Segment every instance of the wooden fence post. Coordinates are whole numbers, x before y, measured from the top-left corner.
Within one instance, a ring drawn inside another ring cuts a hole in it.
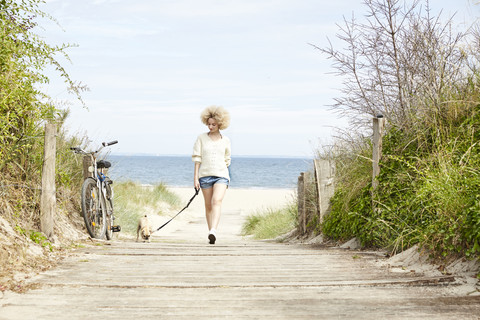
[[[308,233],[308,225],[311,220],[312,220],[316,213],[315,208],[312,208],[312,202],[313,204],[314,195],[310,192],[314,191],[312,183],[312,174],[310,171],[306,171],[304,174],[303,192],[304,196],[304,201],[303,199],[304,207],[304,233]]]
[[[378,180],[376,179],[380,172],[379,161],[381,157],[382,149],[382,139],[385,123],[385,119],[379,115],[373,119],[373,148],[372,161],[373,165],[372,184],[372,189],[375,190],[378,186]]]
[[[47,123],[45,126],[44,158],[42,172],[42,186],[40,204],[40,224],[41,230],[50,240],[53,235],[53,218],[55,214],[56,200],[55,175],[56,142],[56,125],[52,123]]]
[[[83,159],[83,177],[84,181],[87,177],[94,177],[94,176],[93,172],[90,172],[89,169],[93,164],[92,165],[92,160],[90,156],[84,156]]]
[[[319,222],[321,223],[329,208],[330,200],[333,195],[335,191],[334,177],[335,175],[335,166],[333,162],[329,160],[314,159],[314,171],[316,188],[317,208],[317,214],[319,218]]]
[[[297,198],[298,204],[298,223],[301,234],[304,234],[306,231],[306,224],[305,203],[305,176],[304,172],[301,172],[299,177],[298,178],[297,192],[298,200]]]

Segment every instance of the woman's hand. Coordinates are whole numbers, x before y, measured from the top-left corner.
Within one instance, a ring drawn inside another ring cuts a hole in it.
[[[197,179],[194,179],[194,186],[195,190],[199,190],[200,189],[200,185],[198,177]]]

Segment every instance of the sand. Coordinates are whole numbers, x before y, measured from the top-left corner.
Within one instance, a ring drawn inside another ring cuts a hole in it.
[[[243,189],[229,188],[226,192],[222,207],[222,211],[238,211],[243,215],[247,215],[259,210],[280,208],[295,200],[295,189]],[[170,187],[169,189],[180,196],[184,203],[186,204],[191,197],[194,195],[194,188],[180,188]],[[203,198],[201,191],[198,196],[192,203],[190,209],[197,211],[204,211]]]
[[[226,193],[222,206],[222,217],[220,221],[218,232],[229,241],[233,241],[241,232],[241,228],[246,217],[251,214],[284,207],[295,200],[295,189],[243,189],[229,188]],[[160,231],[153,234],[153,238],[158,237],[185,237],[185,240],[198,238],[202,239],[207,236],[208,230],[205,219],[204,200],[201,191],[198,196],[194,199],[188,208],[179,215]],[[187,188],[169,187],[169,189],[178,195],[181,200],[181,208],[164,216],[149,215],[155,230],[187,204],[195,192],[193,188]],[[193,230],[190,228],[185,228],[185,224],[194,224],[199,226],[188,234],[183,234],[181,231],[186,229]]]

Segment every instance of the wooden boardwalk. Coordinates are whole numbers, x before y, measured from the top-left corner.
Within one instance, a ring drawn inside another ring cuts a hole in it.
[[[377,260],[382,258],[372,253],[323,248],[297,244],[282,244],[247,240],[238,235],[242,214],[232,210],[224,213],[221,224],[224,228],[216,245],[208,245],[202,214],[191,216],[169,227],[169,231],[157,235],[151,243],[137,243],[133,241],[114,241],[107,245],[95,245],[83,248],[63,261],[59,267],[42,274],[31,280],[37,287],[24,294],[7,292],[0,301],[0,319],[186,319],[480,319],[480,297],[457,297],[453,293],[452,277],[429,278],[412,272],[394,273],[378,266]]]

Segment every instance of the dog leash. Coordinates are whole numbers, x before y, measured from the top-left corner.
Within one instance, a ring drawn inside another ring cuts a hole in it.
[[[159,231],[161,229],[169,223],[189,206],[196,196],[198,195],[200,188],[199,189],[195,189],[195,193],[184,208],[178,212],[178,213],[165,223],[162,225],[157,229],[151,233]]]

